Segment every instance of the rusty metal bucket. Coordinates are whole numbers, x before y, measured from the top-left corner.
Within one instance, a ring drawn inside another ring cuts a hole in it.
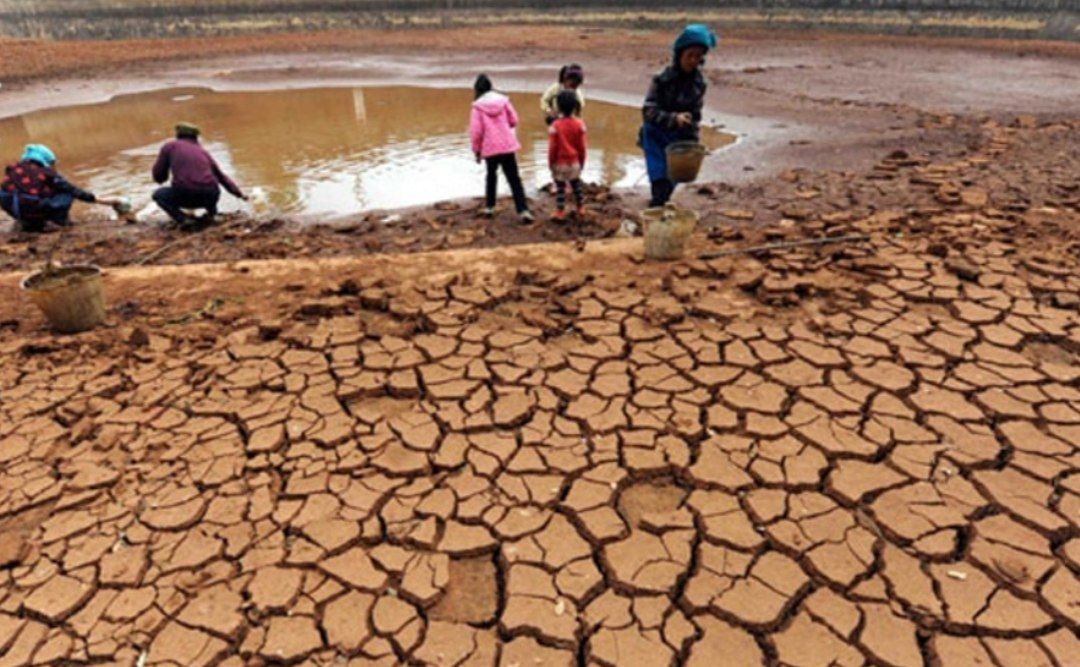
[[[681,141],[669,144],[665,150],[667,162],[667,168],[668,178],[674,183],[687,183],[696,181],[705,156],[708,152],[705,146],[697,142],[689,141]]]

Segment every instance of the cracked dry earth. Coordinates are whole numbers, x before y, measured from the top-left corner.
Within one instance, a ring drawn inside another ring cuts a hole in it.
[[[964,187],[965,175],[1018,143],[1011,129],[990,128],[978,153],[952,165],[894,155],[878,169],[881,180],[906,178],[925,203],[858,219],[814,211],[803,216],[806,234],[871,232],[871,244],[747,258],[651,265],[616,253],[598,254],[591,270],[511,266],[489,273],[455,271],[414,279],[339,273],[325,294],[291,294],[278,320],[239,315],[150,330],[128,327],[61,339],[7,336],[0,346],[0,665],[58,664],[191,665],[334,664],[529,665],[997,665],[1077,665],[1080,612],[1080,364],[1079,276],[1070,234],[1080,223],[1068,165],[1038,182],[1063,184],[1055,206],[994,205],[983,192]]]

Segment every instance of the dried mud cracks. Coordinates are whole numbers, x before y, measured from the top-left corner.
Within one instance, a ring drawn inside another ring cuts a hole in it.
[[[247,664],[624,665],[1068,665],[1079,656],[1080,571],[1078,443],[1080,439],[1080,319],[1075,304],[1050,302],[1080,287],[1074,264],[1029,258],[996,242],[968,244],[961,259],[922,240],[890,238],[870,252],[831,257],[827,271],[843,284],[826,307],[771,321],[742,319],[773,297],[771,262],[693,263],[662,269],[627,264],[583,274],[526,270],[480,282],[454,275],[411,284],[359,279],[332,295],[293,305],[298,317],[281,323],[200,324],[118,342],[112,333],[40,350],[22,340],[6,343],[0,383],[0,665],[109,663],[157,665]],[[954,216],[945,205],[937,228],[964,240],[994,233],[992,212]]]

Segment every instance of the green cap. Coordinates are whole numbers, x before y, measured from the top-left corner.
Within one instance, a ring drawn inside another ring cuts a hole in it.
[[[200,130],[198,126],[193,123],[187,122],[180,122],[175,125],[175,130],[178,135],[195,136],[199,136]]]

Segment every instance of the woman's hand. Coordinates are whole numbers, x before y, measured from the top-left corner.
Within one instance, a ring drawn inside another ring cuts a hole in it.
[[[693,123],[693,117],[691,113],[687,112],[682,112],[675,115],[674,119],[676,127],[681,128],[690,127]]]

